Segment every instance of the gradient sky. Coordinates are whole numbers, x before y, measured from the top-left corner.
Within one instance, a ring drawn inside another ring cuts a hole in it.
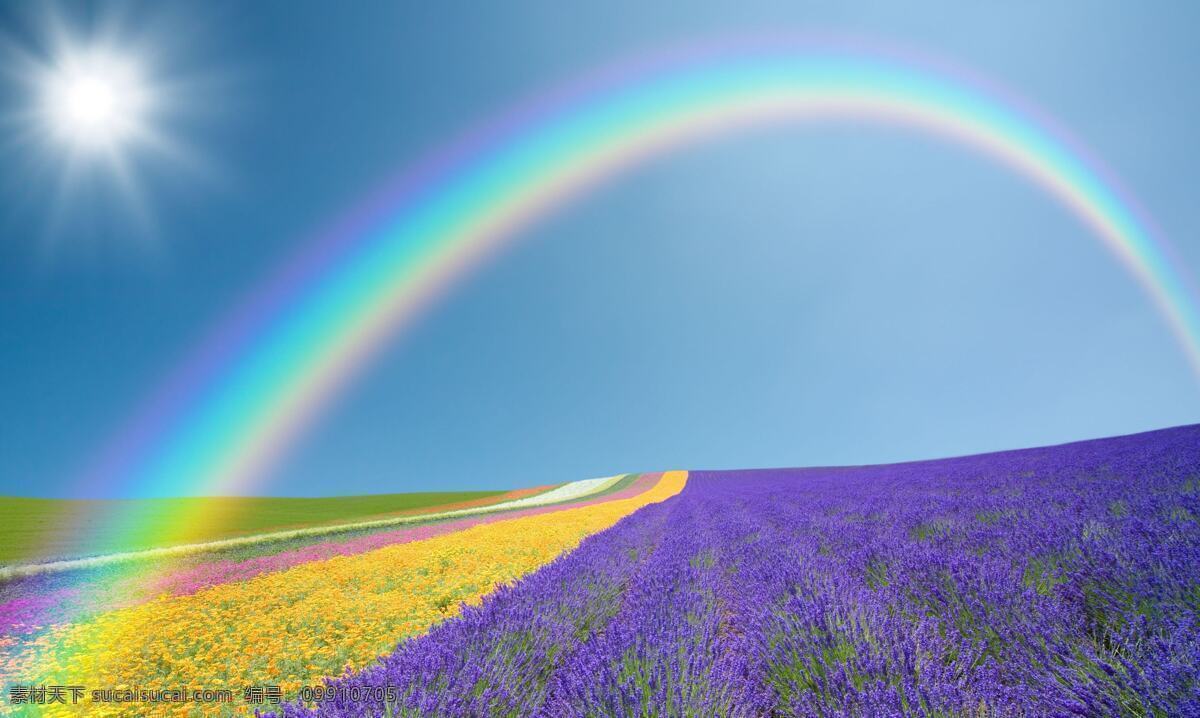
[[[558,212],[470,277],[389,349],[319,422],[275,473],[270,493],[312,495],[535,485],[637,470],[876,463],[1031,446],[1200,421],[1200,386],[1159,315],[1134,281],[1071,214],[1008,170],[956,146],[900,129],[855,125],[769,129],[716,141],[639,167]],[[955,2],[738,2],[666,7],[667,3],[200,3],[155,10],[142,35],[159,40],[172,73],[204,78],[171,127],[213,169],[207,173],[148,167],[152,243],[118,208],[79,199],[59,207],[30,172],[55,160],[14,141],[0,144],[0,494],[67,495],[79,470],[207,328],[309,236],[398,169],[507,105],[604,63],[673,43],[769,30],[845,34],[929,53],[992,78],[1055,117],[1114,170],[1156,219],[1194,276],[1200,272],[1200,95],[1198,11],[1182,3],[1008,3],[986,8]],[[0,3],[0,30],[8,44],[35,42],[38,24],[27,3]],[[64,16],[84,27],[98,14],[86,5],[65,5]]]

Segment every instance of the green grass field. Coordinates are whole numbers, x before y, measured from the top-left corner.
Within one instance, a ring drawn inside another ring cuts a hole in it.
[[[160,535],[149,531],[139,532],[138,525],[157,526],[174,516],[194,516],[197,508],[203,503],[204,526],[189,531],[186,541],[208,541],[271,531],[372,519],[463,502],[488,503],[504,499],[506,491],[472,491],[464,492],[430,492],[313,498],[241,497],[148,499],[140,500],[65,500],[0,496],[0,564],[89,556],[163,546]],[[136,516],[140,518],[113,520],[114,516]]]

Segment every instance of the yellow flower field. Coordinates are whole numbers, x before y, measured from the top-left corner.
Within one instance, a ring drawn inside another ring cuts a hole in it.
[[[453,534],[305,564],[236,583],[218,585],[191,595],[158,598],[145,604],[104,613],[84,622],[62,626],[39,640],[39,675],[33,683],[86,686],[89,692],[95,688],[231,689],[235,699],[228,712],[246,709],[241,697],[245,686],[279,685],[286,699],[303,686],[319,685],[323,677],[366,666],[402,639],[425,631],[434,623],[458,613],[460,602],[476,603],[499,583],[511,582],[575,546],[587,535],[606,529],[639,507],[674,496],[685,486],[686,472],[667,472],[655,486],[637,496],[549,513],[478,525]],[[209,715],[216,706],[191,704],[93,704],[85,697],[83,706],[45,706],[47,715]]]

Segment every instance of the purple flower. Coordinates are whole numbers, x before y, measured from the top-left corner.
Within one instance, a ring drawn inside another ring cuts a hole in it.
[[[1200,715],[1200,427],[1192,426],[1100,441],[927,462],[860,468],[691,473],[686,490],[669,501],[645,507],[557,560],[414,639],[362,672],[329,681],[337,688],[390,687],[396,699],[336,700],[316,706],[286,705],[280,716],[577,716]]]

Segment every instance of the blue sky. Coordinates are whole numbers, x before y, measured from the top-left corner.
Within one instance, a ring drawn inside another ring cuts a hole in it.
[[[307,495],[524,486],[637,470],[876,463],[1030,446],[1200,421],[1200,390],[1179,348],[1139,287],[1072,215],[1009,171],[955,146],[895,128],[807,126],[726,138],[642,165],[544,220],[461,285],[394,345],[339,400],[277,469],[268,492]],[[118,208],[81,197],[56,211],[73,217],[53,230],[54,198],[28,174],[55,158],[10,140],[0,150],[0,494],[68,495],[78,470],[209,326],[322,224],[334,219],[385,177],[506,105],[610,61],[670,44],[772,29],[862,36],[945,58],[1005,85],[1058,119],[1108,164],[1156,218],[1194,275],[1200,270],[1200,164],[1197,12],[1181,4],[1019,3],[974,8],[962,3],[767,3],[742,0],[671,8],[659,3],[296,3],[127,5],[126,24],[161,46],[165,72],[204,79],[172,115],[172,129],[213,171],[201,174],[162,164],[145,166],[153,244]],[[37,43],[37,17],[25,3],[0,4],[0,30],[8,44]],[[104,10],[70,3],[62,15],[85,30]],[[7,86],[5,104],[21,99]]]

